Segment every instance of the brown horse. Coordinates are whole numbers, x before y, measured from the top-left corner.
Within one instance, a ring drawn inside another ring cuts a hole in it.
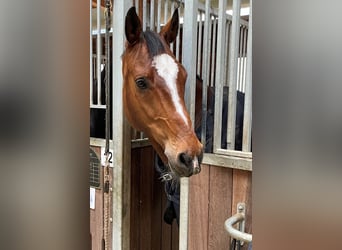
[[[199,173],[201,169],[200,165],[203,155],[203,147],[195,135],[189,115],[186,109],[184,100],[185,82],[187,77],[187,73],[184,67],[179,63],[170,50],[169,46],[176,38],[178,31],[179,21],[178,10],[176,9],[172,17],[162,29],[159,34],[151,31],[147,31],[143,32],[140,20],[135,11],[135,7],[131,7],[127,13],[125,21],[126,47],[122,57],[122,70],[124,82],[123,87],[123,100],[125,115],[132,126],[137,129],[146,133],[152,145],[164,163],[169,167],[169,171],[172,177],[190,176]]]

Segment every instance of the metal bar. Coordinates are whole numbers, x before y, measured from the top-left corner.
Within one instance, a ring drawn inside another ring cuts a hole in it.
[[[247,45],[246,72],[246,81],[245,98],[243,126],[243,136],[242,151],[251,151],[252,124],[252,4],[252,0],[250,2],[250,9],[249,24]]]
[[[229,50],[227,49],[229,45],[229,35],[230,21],[228,20],[226,20],[226,31],[225,44],[225,48],[224,65],[224,75],[223,79],[224,81],[223,85],[226,86],[227,86],[228,80],[228,66]]]
[[[131,145],[130,129],[123,116],[123,105],[122,94],[123,80],[121,70],[122,66],[121,57],[122,52],[124,51],[125,39],[124,35],[120,35],[111,41],[114,43],[112,44],[113,62],[112,66],[113,78],[113,94],[112,99],[113,107],[112,111],[113,123],[112,131],[114,140],[113,145],[113,197],[113,201],[112,246],[112,250],[130,249],[130,191],[131,185],[130,181],[131,169],[130,159]],[[113,19],[112,26],[114,34],[125,34],[124,28],[125,24],[124,22],[127,11],[131,5],[131,1],[119,0],[115,0],[113,10]]]
[[[180,50],[181,46],[180,42],[180,38],[181,26],[183,25],[179,25],[178,30],[178,34],[176,38],[176,56],[177,60],[180,60]],[[179,9],[178,7],[179,13],[180,16],[181,14],[181,9],[182,7],[181,6],[183,5],[179,4]]]
[[[244,50],[245,32],[245,27],[241,25],[241,48],[242,46],[241,50],[240,48],[241,52],[239,56],[240,80],[240,86],[237,90],[241,92],[243,92],[244,84],[244,73],[245,75],[244,66],[244,56],[245,48]]]
[[[201,66],[202,50],[201,51],[202,45],[202,25],[202,13],[203,12],[199,11],[198,32],[198,37],[197,42],[198,40],[197,46],[198,44],[197,51],[197,75],[201,76]]]
[[[240,16],[240,0],[233,0],[233,9],[232,28],[230,48],[229,73],[229,81],[228,114],[228,118],[227,141],[227,148],[234,150],[235,146],[235,132],[236,110],[236,105],[237,99],[236,92],[237,70],[237,64],[238,50],[239,38]]]
[[[197,8],[198,0],[190,0],[186,2],[184,10],[183,40],[183,54],[182,58],[183,64],[188,74],[185,90],[185,100],[187,108],[189,112],[192,123],[194,123],[195,111],[195,98],[196,76],[196,65],[192,62],[196,62],[196,58],[197,28],[196,30],[197,24],[196,25],[197,17]],[[179,239],[179,250],[187,250],[188,242],[188,228],[189,198],[188,200],[189,192],[189,178],[181,178],[180,206],[180,216]]]
[[[245,203],[238,203],[237,206],[237,211],[240,213],[246,214],[246,208]],[[238,228],[238,230],[241,232],[245,233],[245,220],[243,220],[239,223]],[[239,240],[238,242],[239,246],[238,244],[238,248],[239,250],[242,245],[243,247],[244,242]]]
[[[102,48],[101,29],[101,0],[97,0],[97,48],[96,52],[97,58],[97,66],[96,64],[97,70],[97,104],[102,104],[101,101],[101,85],[102,81],[101,76],[101,62]]]
[[[146,25],[147,21],[147,0],[143,0],[143,16],[142,21],[143,27],[143,31],[147,30],[146,29],[147,23]]]
[[[245,25],[244,27],[244,40],[243,49],[244,47],[243,56],[243,81],[242,92],[245,93],[246,83],[246,61],[247,45],[247,33],[248,29]]]
[[[159,33],[161,29],[160,24],[161,26],[161,9],[162,3],[161,5],[161,0],[158,0],[158,1],[157,5],[158,3],[157,18],[157,32]]]
[[[224,57],[220,56],[225,54],[224,40],[225,38],[225,23],[226,21],[224,17],[227,4],[227,0],[220,0],[219,3],[218,29],[217,34],[217,44],[216,63],[216,67],[215,72],[216,70],[215,93],[215,99],[214,122],[214,132],[213,141],[214,153],[217,149],[221,148],[221,144],[222,118],[223,84],[224,61]]]
[[[154,31],[155,29],[155,22],[154,18],[155,20],[154,15],[155,17],[154,12],[155,4],[154,0],[150,0],[150,30]]]
[[[92,85],[91,87],[93,93],[94,90],[94,86],[96,85],[94,85],[96,77],[96,60],[97,62],[96,56],[97,55],[93,54],[92,65],[92,76],[93,74],[92,81]],[[94,92],[92,95],[92,103],[94,103],[94,98],[93,96]],[[97,101],[97,96],[96,99]]]
[[[109,148],[110,128],[110,99],[109,101],[110,95],[110,83],[111,85],[110,78],[110,73],[111,59],[109,42],[110,40],[109,36],[109,32],[111,24],[111,4],[110,0],[106,0],[106,5],[105,26],[106,31],[105,38],[105,57],[106,61],[105,66],[105,83],[106,111],[105,115],[106,119],[105,125],[106,143],[105,153],[108,154],[109,152]]]
[[[90,30],[89,35],[90,40],[89,49],[89,53],[90,59],[89,57],[90,75],[90,81],[89,79],[90,85],[90,105],[94,104],[93,103],[93,57],[92,34],[92,14],[92,0],[90,0],[90,22],[89,26]]]
[[[92,104],[91,103],[90,108],[105,109],[106,109],[106,105],[99,105]]]
[[[211,41],[210,29],[211,23],[210,8],[210,0],[206,0],[205,5],[206,6],[205,11],[204,35],[203,54],[203,72],[202,79],[203,77],[202,92],[202,108],[201,137],[201,141],[203,145],[206,145],[206,131],[207,109],[207,91],[209,79],[209,65],[210,67],[209,58],[209,52]]]
[[[215,16],[212,22],[213,24],[212,42],[211,59],[211,77],[210,86],[214,87],[212,86],[216,85],[214,83],[214,78],[216,70],[215,69],[215,56],[213,55],[216,55],[215,50],[217,43],[217,30],[216,26],[217,20]]]
[[[185,97],[186,105],[190,115],[192,122],[194,121],[195,113],[195,99],[196,77],[196,65],[192,62],[196,62],[196,54],[197,32],[196,25],[197,17],[197,0],[191,0],[185,5],[184,14],[183,37],[183,51],[184,55],[182,59],[183,59],[183,64],[188,74],[185,91]]]
[[[218,9],[210,8],[210,12],[213,16],[214,15],[218,16]],[[205,9],[205,4],[204,4],[200,2],[198,4],[198,9],[202,11],[206,10]],[[240,23],[243,25],[248,26],[248,22],[246,20],[242,19],[240,19]],[[232,21],[232,16],[226,13],[225,19],[226,18],[228,20]]]
[[[175,9],[175,2],[173,1],[171,1],[171,9],[170,18],[173,13]],[[175,54],[174,42],[170,43],[170,48],[173,54]]]
[[[238,57],[238,79],[237,84],[238,82],[237,89],[239,91],[241,91],[242,87],[242,78],[243,74],[242,67],[242,62],[243,44],[244,35],[243,31],[243,27],[244,26],[240,25],[240,38],[239,36],[240,43]]]
[[[175,2],[173,1],[171,1],[171,15],[172,15],[175,9]]]
[[[243,213],[238,213],[229,218],[225,221],[225,228],[226,230],[232,238],[242,241],[247,242],[251,242],[252,240],[252,235],[250,234],[241,232],[233,227],[236,223],[243,222],[241,221],[245,220],[245,214]]]
[[[165,26],[167,22],[168,10],[168,0],[166,0],[164,3],[164,24]]]
[[[135,5],[134,5],[136,8],[137,13],[139,13],[139,0],[135,0]]]

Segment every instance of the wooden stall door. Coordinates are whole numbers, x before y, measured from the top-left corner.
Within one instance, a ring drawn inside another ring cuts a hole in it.
[[[152,146],[132,149],[131,167],[132,165],[131,178],[131,237],[130,242],[131,246],[131,250],[142,250],[146,249],[150,250],[178,250],[179,241],[178,238],[178,226],[175,220],[172,226],[167,224],[163,220],[163,215],[166,203],[166,196],[164,192],[164,185],[159,179],[158,173],[154,170],[154,161],[155,153]]]
[[[190,178],[189,197],[189,215],[188,250],[225,250],[229,249],[230,243],[230,238],[224,227],[224,221],[237,212],[236,209],[237,203],[242,202],[246,203],[247,210],[246,219],[246,232],[252,233],[251,187],[252,181],[251,176],[251,172],[216,166],[203,165],[201,173]],[[241,249],[248,249],[246,243]]]

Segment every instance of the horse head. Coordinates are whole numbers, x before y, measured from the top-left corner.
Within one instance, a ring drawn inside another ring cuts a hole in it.
[[[140,20],[135,11],[135,7],[132,7],[127,13],[125,21],[126,48],[122,56],[123,90],[123,97],[124,111],[128,120],[133,127],[145,133],[148,137],[154,149],[163,161],[169,168],[171,174],[176,177],[188,176],[199,173],[201,169],[200,165],[203,155],[203,146],[196,137],[189,114],[185,106],[184,96],[187,73],[185,69],[172,53],[168,45],[176,39],[178,33],[179,21],[178,9],[175,10],[172,17],[168,22],[161,30],[159,34],[151,31],[143,31]]]

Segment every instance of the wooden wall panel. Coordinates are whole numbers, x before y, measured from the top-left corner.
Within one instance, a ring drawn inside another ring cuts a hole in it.
[[[157,173],[154,168],[154,167],[153,163],[149,166],[152,176],[152,192],[151,209],[152,213],[151,217],[152,223],[151,222],[152,229],[151,227],[152,235],[152,242],[151,249],[153,250],[157,250],[161,249],[162,241],[161,226],[162,228],[162,195],[164,195],[163,191],[163,187],[162,184],[158,178],[159,177]],[[152,154],[151,156],[153,160],[154,156],[153,151],[152,150]]]
[[[246,204],[246,232],[251,233],[252,233],[252,178],[252,172],[235,169],[233,171],[233,191],[232,214],[238,213],[237,212],[237,203],[242,202]]]
[[[101,189],[96,189],[95,192],[95,209],[90,209],[90,231],[91,237],[92,249],[101,249],[102,240],[103,236],[103,201],[102,188],[102,184],[101,185]],[[101,148],[99,147],[91,147],[100,159],[101,152]],[[103,174],[102,170],[101,173],[101,184],[102,182]]]
[[[230,238],[224,227],[225,220],[236,213],[236,207],[238,202],[245,202],[247,207],[246,220],[246,232],[252,233],[252,192],[252,173],[248,171],[238,170],[224,167],[214,166],[204,166],[202,172],[197,176],[190,177],[189,198],[189,219],[188,250],[206,249],[217,250],[229,249],[230,242]],[[247,249],[247,243],[241,249]]]
[[[90,209],[90,230],[92,246],[92,250],[102,249],[103,231],[103,218],[104,212],[103,208],[104,204],[103,191],[103,182],[104,174],[103,167],[101,167],[100,172],[101,179],[101,183],[100,188],[95,189],[95,209]],[[91,146],[91,147],[97,155],[100,160],[101,158],[101,147],[97,146]],[[111,238],[112,232],[111,227],[109,227],[108,238],[108,245],[111,246],[112,244],[112,236]],[[112,207],[113,201],[110,201],[109,213],[109,217],[112,217]],[[112,176],[113,172],[113,168],[109,168],[109,176]],[[110,180],[112,184],[112,179],[110,179]]]
[[[224,227],[224,221],[231,215],[232,195],[233,178],[232,177],[232,169],[220,167],[211,166],[210,169],[209,198],[209,215],[208,249],[213,250],[225,249],[229,249],[229,238],[227,233]]]
[[[132,150],[131,159],[131,167],[132,165],[131,174],[131,214],[130,237],[130,244],[131,250],[139,250],[140,236],[140,221],[139,217],[140,203],[140,191],[139,187],[140,183],[140,173],[141,169],[139,166],[140,154],[139,150]]]
[[[101,245],[103,233],[103,218],[102,220],[103,212],[102,207],[103,203],[102,194],[102,190],[96,189],[95,194],[95,209],[90,209],[90,232],[91,236],[92,248],[93,250],[97,249],[101,249]]]
[[[172,231],[171,248],[173,250],[178,250],[179,248],[179,228],[177,223],[176,220],[174,220],[172,226]]]
[[[190,178],[189,209],[189,233],[188,250],[212,250],[229,249],[230,238],[224,228],[224,221],[233,214],[236,213],[236,206],[238,202],[245,202],[247,206],[246,223],[246,231],[252,234],[252,173],[247,171],[232,169],[223,167],[203,165],[201,173]],[[131,236],[130,241],[132,250],[148,249],[155,250],[179,250],[179,232],[176,220],[171,226],[163,222],[163,215],[166,204],[166,196],[164,190],[164,184],[160,182],[159,177],[154,168],[154,158],[155,154],[151,146],[140,148],[132,149],[131,194]],[[101,244],[103,229],[102,217],[103,213],[102,207],[103,203],[102,194],[102,188],[96,191],[96,206],[95,210],[90,210],[90,226],[92,241],[92,249],[101,249]],[[99,156],[100,154],[100,147],[92,147]],[[246,243],[241,249],[247,249]]]
[[[209,169],[210,167],[206,165],[202,165],[202,169],[201,173],[190,178],[189,197],[189,220],[188,243],[188,249],[201,250],[206,250],[208,245],[208,221],[209,187]]]
[[[151,152],[152,152],[150,148],[141,148],[139,167],[141,168],[140,175],[140,236],[140,249],[151,249],[152,233],[151,231],[152,227],[151,222],[152,224],[151,216],[152,218],[152,186],[153,178],[151,169],[153,166],[151,160]]]
[[[172,227],[169,225],[163,222],[162,221],[161,230],[162,240],[163,238],[162,247],[160,247],[164,250],[171,250],[172,248]],[[165,194],[163,193],[162,197],[161,198],[162,208],[161,213],[162,211],[162,215],[166,208],[167,199]],[[163,191],[164,193],[164,188]],[[162,216],[161,218],[163,218]]]
[[[166,196],[164,190],[164,185],[159,179],[158,173],[154,170],[154,161],[155,153],[151,146],[133,149],[131,161],[132,166],[131,181],[132,186],[131,191],[131,249],[168,250],[178,250],[179,239],[178,234],[178,226],[175,221],[172,227],[163,221],[163,215],[166,204]]]

